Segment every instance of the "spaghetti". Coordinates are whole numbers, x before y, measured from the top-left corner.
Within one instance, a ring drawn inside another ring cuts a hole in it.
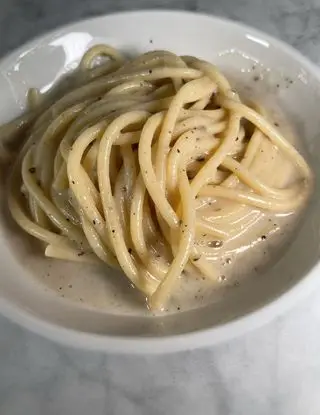
[[[48,257],[85,262],[103,261],[111,267],[120,267],[132,284],[146,296],[151,309],[162,309],[174,291],[178,278],[187,278],[184,274],[201,275],[214,281],[218,278],[213,261],[221,256],[221,247],[255,225],[259,216],[265,211],[287,213],[298,209],[307,198],[312,176],[306,161],[269,121],[263,109],[245,105],[218,69],[209,63],[190,56],[180,57],[165,51],[149,52],[127,61],[120,52],[106,45],[96,45],[84,55],[77,70],[68,80],[68,92],[55,89],[44,96],[32,88],[28,94],[29,107],[25,114],[0,130],[4,143],[16,130],[26,139],[16,158],[9,180],[8,193],[9,210],[21,229],[45,243],[45,253]],[[290,180],[278,180],[277,171],[283,157],[295,172]],[[105,58],[99,65],[95,65],[96,58]]]

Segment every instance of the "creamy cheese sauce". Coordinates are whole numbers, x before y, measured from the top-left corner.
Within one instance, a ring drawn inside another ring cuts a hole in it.
[[[225,290],[234,289],[246,278],[254,278],[277,260],[281,251],[292,239],[300,219],[301,211],[283,216],[263,213],[257,213],[256,222],[251,230],[218,248],[211,248],[212,254],[212,261],[215,267],[216,275],[216,282],[209,281],[197,275],[184,275],[179,280],[173,297],[165,311],[169,312],[184,311],[206,305],[218,300]],[[100,266],[74,263],[43,258],[38,250],[26,264],[33,276],[48,288],[55,291],[58,295],[86,306],[105,310],[109,312],[122,313],[149,314],[143,305],[144,300],[140,293],[128,284],[121,272],[110,270],[104,263]]]

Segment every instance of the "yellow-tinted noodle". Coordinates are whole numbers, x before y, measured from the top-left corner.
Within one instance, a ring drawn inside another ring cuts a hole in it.
[[[246,106],[220,71],[211,64],[192,57],[180,57],[165,51],[149,52],[129,61],[118,51],[106,45],[97,45],[86,52],[78,68],[68,79],[67,89],[63,84],[43,96],[37,89],[30,89],[28,96],[29,106],[25,114],[0,129],[1,144],[7,157],[11,150],[5,146],[14,138],[14,132],[25,137],[25,142],[16,158],[9,180],[8,191],[9,208],[15,221],[27,232],[45,243],[45,255],[56,258],[93,263],[101,261],[113,267],[120,267],[131,282],[143,293],[152,309],[163,309],[176,289],[179,278],[189,278],[201,274],[215,281],[218,275],[205,254],[212,249],[201,242],[213,237],[216,244],[234,237],[256,221],[258,211],[289,212],[299,208],[306,200],[312,179],[312,174],[305,160],[271,123],[262,108]],[[279,153],[293,165],[296,179],[287,186],[271,185]],[[267,163],[261,164],[261,149],[267,149]],[[210,205],[222,202],[222,209],[212,210]]]

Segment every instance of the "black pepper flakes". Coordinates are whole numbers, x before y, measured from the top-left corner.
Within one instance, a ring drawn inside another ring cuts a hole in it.
[[[261,240],[265,240],[266,239],[266,235],[262,235],[261,238]]]
[[[33,174],[36,172],[36,168],[35,167],[31,167],[30,169],[29,167],[29,172]]]
[[[77,254],[79,257],[84,255],[84,252],[80,252]]]
[[[93,219],[93,225],[97,224],[96,223],[95,219],[94,221]]]
[[[152,70],[150,68],[149,70],[149,74],[152,74]]]
[[[196,261],[200,260],[200,256],[198,257],[196,257],[191,260],[194,262],[198,262]]]
[[[128,248],[128,253],[131,254],[132,254],[132,248]]]
[[[217,248],[222,247],[223,243],[223,241],[219,240],[212,240],[214,241],[209,241],[207,244],[207,246],[213,248]]]
[[[115,233],[115,229],[114,230],[113,228],[112,233]]]
[[[204,156],[200,156],[196,158],[196,161],[201,162],[205,161],[205,157]]]
[[[75,182],[76,181],[72,180],[72,184],[75,184]]]

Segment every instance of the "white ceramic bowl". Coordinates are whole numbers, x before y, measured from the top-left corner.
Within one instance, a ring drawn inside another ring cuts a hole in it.
[[[223,300],[204,308],[160,318],[151,316],[127,315],[86,307],[84,303],[67,301],[38,283],[32,275],[30,263],[38,263],[32,268],[40,272],[45,260],[32,249],[31,239],[25,239],[13,225],[3,208],[0,220],[0,311],[6,316],[35,332],[64,344],[85,348],[111,351],[140,353],[173,351],[211,344],[230,338],[250,328],[260,325],[286,309],[314,287],[318,279],[319,267],[318,263],[320,235],[319,230],[320,217],[319,210],[320,196],[318,182],[320,171],[320,121],[319,112],[320,76],[317,68],[289,46],[249,27],[218,18],[181,12],[150,12],[116,14],[88,20],[67,26],[32,41],[3,59],[0,64],[0,121],[10,120],[23,109],[27,88],[34,86],[46,89],[63,74],[74,67],[88,47],[98,42],[104,42],[133,53],[140,53],[152,49],[168,49],[179,54],[189,54],[204,58],[217,64],[231,77],[239,88],[254,95],[269,106],[281,105],[293,128],[303,140],[306,148],[312,155],[311,161],[316,177],[315,193],[298,235],[282,256],[279,262],[266,273],[228,293]],[[261,76],[260,84],[254,85],[253,76],[258,71]],[[1,200],[5,201],[5,190],[1,188]],[[294,82],[288,88],[288,78]]]

